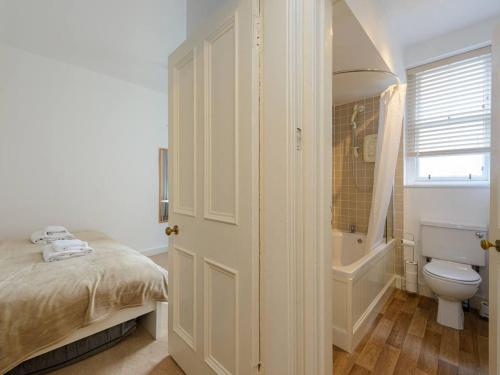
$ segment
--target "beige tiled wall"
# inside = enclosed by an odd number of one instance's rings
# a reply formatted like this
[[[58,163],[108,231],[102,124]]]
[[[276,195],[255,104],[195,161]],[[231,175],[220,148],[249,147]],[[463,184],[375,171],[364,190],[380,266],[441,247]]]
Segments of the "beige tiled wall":
[[[348,231],[351,225],[356,225],[357,232],[367,233],[372,194],[374,169],[375,163],[363,162],[363,142],[364,136],[377,133],[378,125],[379,97],[375,97],[352,103],[336,106],[334,112],[333,141],[333,220],[332,225],[334,229]],[[352,147],[352,129],[351,118],[355,104],[365,106],[364,112],[358,113],[356,120],[357,126],[357,144],[359,148],[359,157],[354,159]]]
[[[368,223],[371,204],[375,163],[363,162],[363,142],[364,136],[377,133],[378,129],[379,103],[379,96],[347,104],[339,105],[334,108],[333,139],[333,205],[332,228],[348,232],[350,225],[355,224],[358,232],[366,233],[368,229]],[[393,221],[394,229],[394,237],[396,241],[396,259],[395,269],[398,274],[402,274],[402,259],[400,241],[403,235],[403,168],[402,145],[401,146],[398,161],[393,199],[394,215]],[[357,144],[359,148],[359,155],[357,159],[353,157],[352,144],[352,125],[350,121],[355,103],[356,104],[365,106],[365,111],[357,115]]]

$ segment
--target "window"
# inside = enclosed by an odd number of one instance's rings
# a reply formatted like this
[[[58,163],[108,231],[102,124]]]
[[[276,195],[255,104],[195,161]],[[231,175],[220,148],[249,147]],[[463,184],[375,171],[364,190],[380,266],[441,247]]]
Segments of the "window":
[[[408,70],[407,112],[405,142],[406,140],[406,172],[408,184],[487,184],[489,179],[490,126],[491,120],[491,53],[489,48],[483,48],[471,52]]]

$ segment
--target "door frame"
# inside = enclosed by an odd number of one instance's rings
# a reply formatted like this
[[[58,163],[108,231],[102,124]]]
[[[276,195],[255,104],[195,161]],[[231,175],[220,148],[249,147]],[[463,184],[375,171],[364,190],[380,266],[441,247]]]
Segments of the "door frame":
[[[308,374],[332,374],[331,285],[331,190],[332,161],[331,126],[332,116],[331,41],[332,5],[330,0],[263,0],[263,78],[261,144],[261,283],[262,287],[261,308],[261,333],[263,369],[265,373]]]
[[[489,375],[495,375],[500,374],[498,351],[500,348],[499,326],[498,317],[500,293],[499,285],[498,268],[495,261],[499,255],[493,249],[489,251],[489,307],[490,318],[489,323]],[[500,24],[494,28],[491,46],[492,52],[492,92],[491,101],[492,105],[491,134],[491,155],[492,159],[499,153],[498,146],[494,141],[500,134],[500,109],[495,105],[500,97],[500,77],[496,71],[496,66],[500,67]],[[492,241],[498,238],[499,219],[499,206],[500,202],[498,196],[500,192],[498,184],[499,180],[498,169],[490,168],[490,207],[489,230],[489,236]]]
[[[293,375],[306,374],[330,375],[332,371],[332,355],[331,226],[332,146],[331,142],[332,106],[331,54],[332,0],[253,0],[256,7],[255,18],[261,15],[263,43],[262,50],[260,95],[252,95],[260,101],[253,104],[260,108],[260,159],[256,164],[260,171],[260,209],[256,220],[260,220],[260,235],[255,238],[260,244],[260,268],[258,250],[251,266],[254,272],[260,272],[260,285],[254,284],[254,298],[260,302],[260,311],[254,311],[252,346],[254,359],[262,364],[261,371],[268,374],[280,373]],[[222,14],[234,1],[217,14]],[[259,366],[255,366],[252,372],[257,372]]]

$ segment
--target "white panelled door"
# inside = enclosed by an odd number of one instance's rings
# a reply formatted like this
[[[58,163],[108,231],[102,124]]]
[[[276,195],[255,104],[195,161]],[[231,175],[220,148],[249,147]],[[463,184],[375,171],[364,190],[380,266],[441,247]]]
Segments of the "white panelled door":
[[[258,9],[256,0],[242,0],[235,7],[222,9],[204,28],[191,37],[170,56],[169,63],[169,180],[170,203],[169,226],[178,226],[178,233],[171,233],[169,255],[169,353],[187,374],[256,374],[259,357],[259,119],[258,97],[259,89],[259,60],[254,29]]]
[[[500,141],[500,35],[500,27],[497,27],[493,37],[492,52],[492,101],[491,144],[491,193],[489,235],[493,242],[500,239]],[[500,252],[493,248],[489,250],[489,303],[490,309],[489,314],[490,318],[489,329],[489,374],[500,374],[500,339],[498,325],[500,321],[500,310],[499,306],[500,296]]]

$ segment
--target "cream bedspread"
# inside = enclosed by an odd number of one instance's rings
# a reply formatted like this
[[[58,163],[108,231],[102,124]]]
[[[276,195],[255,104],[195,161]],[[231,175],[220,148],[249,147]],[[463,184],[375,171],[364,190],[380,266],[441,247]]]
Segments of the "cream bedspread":
[[[34,353],[63,339],[76,330],[106,317],[115,311],[123,308],[141,305],[151,301],[167,301],[167,274],[165,270],[138,252],[116,242],[101,233],[93,232],[76,233],[77,238],[87,241],[95,250],[94,254],[52,263],[44,263],[42,257],[42,246],[34,245],[27,241],[8,241],[0,242],[0,373],[5,373]]]

